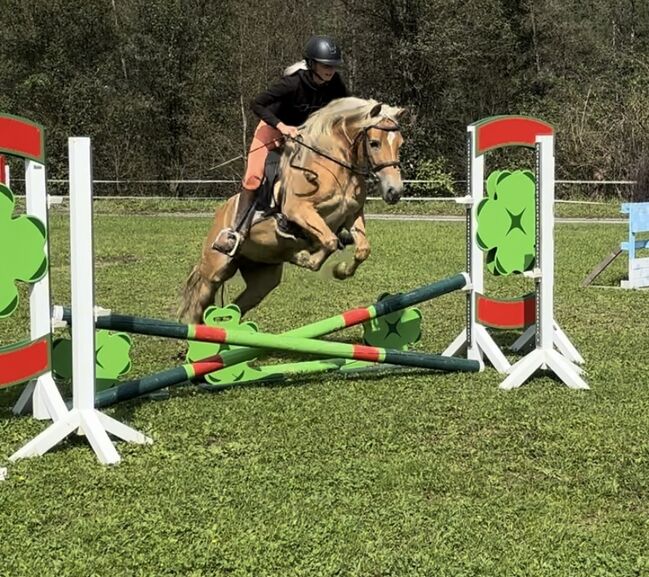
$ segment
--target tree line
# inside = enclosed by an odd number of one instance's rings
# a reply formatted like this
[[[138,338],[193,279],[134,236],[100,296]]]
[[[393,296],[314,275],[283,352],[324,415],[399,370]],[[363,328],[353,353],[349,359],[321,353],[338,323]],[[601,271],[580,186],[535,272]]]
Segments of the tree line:
[[[96,179],[237,179],[243,172],[243,159],[219,165],[245,153],[256,121],[249,109],[249,101],[300,57],[305,40],[313,33],[333,35],[343,47],[345,63],[342,73],[353,94],[407,107],[403,155],[404,177],[438,179],[441,194],[465,173],[465,128],[468,123],[495,114],[528,114],[552,123],[557,129],[557,177],[592,180],[632,179],[647,150],[649,121],[649,3],[635,0],[335,0],[327,3],[305,0],[2,0],[3,26],[0,31],[0,110],[40,121],[47,130],[49,176],[66,176],[66,138],[72,134],[93,137]],[[156,188],[155,194],[185,195],[200,192],[196,186]],[[597,187],[590,194],[617,194],[621,189]],[[119,192],[152,192],[152,188],[130,186]],[[201,194],[224,192],[216,187],[202,187]]]

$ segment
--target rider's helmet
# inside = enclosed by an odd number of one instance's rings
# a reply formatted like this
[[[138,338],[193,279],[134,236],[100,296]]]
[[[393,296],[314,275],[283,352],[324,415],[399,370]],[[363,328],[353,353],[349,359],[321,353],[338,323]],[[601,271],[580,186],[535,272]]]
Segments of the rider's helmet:
[[[318,62],[325,65],[338,66],[343,63],[342,56],[342,52],[340,48],[332,38],[327,36],[312,36],[307,42],[304,49],[304,57],[309,67],[313,67],[313,62]]]

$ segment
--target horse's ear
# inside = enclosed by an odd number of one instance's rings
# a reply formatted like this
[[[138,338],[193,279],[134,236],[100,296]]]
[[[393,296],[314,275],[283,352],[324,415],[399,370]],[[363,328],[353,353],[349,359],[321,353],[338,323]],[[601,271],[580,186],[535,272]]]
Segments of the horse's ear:
[[[378,103],[371,109],[369,113],[369,117],[375,117],[379,115],[381,111],[381,109],[383,105],[380,103]]]
[[[401,118],[407,111],[405,108],[399,107],[395,107],[391,106],[386,108],[388,109],[385,112],[386,116],[394,119],[395,121],[399,121]]]

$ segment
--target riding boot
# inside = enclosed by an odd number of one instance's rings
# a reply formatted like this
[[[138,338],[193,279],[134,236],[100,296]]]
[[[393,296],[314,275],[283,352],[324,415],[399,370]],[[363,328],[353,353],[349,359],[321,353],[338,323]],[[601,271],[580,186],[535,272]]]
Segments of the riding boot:
[[[257,190],[250,190],[242,187],[239,193],[238,205],[233,227],[221,230],[212,245],[212,248],[229,256],[234,256],[242,243],[247,238],[251,225],[252,219],[254,215],[254,207],[256,203]]]

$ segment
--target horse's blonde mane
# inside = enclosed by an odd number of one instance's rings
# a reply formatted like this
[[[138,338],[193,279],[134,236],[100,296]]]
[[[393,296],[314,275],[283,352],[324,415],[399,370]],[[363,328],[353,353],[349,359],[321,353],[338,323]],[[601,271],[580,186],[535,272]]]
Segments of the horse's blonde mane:
[[[325,136],[330,136],[333,132],[333,128],[338,121],[343,120],[348,124],[352,124],[362,129],[376,123],[382,118],[389,118],[396,121],[396,116],[400,110],[383,104],[379,116],[370,118],[369,114],[378,103],[375,99],[363,99],[356,97],[345,97],[333,101],[311,115],[299,129],[302,136],[310,141]]]

